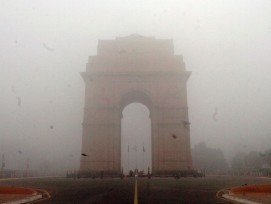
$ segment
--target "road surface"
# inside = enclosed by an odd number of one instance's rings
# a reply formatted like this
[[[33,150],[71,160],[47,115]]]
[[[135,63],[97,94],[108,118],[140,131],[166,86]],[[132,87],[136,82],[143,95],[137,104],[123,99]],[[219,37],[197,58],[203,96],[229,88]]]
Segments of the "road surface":
[[[31,178],[27,179],[22,179],[0,180],[0,185],[7,185],[42,189],[46,190],[50,193],[51,197],[50,199],[39,202],[40,204],[47,203],[78,203],[82,204],[86,203],[107,204],[125,204],[134,203],[135,189],[135,178],[128,178],[120,179],[118,178],[90,179],[45,178]],[[163,204],[167,203],[174,204],[187,203],[191,204],[196,203],[230,203],[230,202],[217,198],[216,194],[218,190],[231,187],[245,184],[260,183],[270,183],[270,180],[251,177],[239,177],[217,176],[210,176],[203,178],[183,178],[179,179],[169,178],[153,178],[149,179],[145,178],[138,178],[137,181],[138,204]]]

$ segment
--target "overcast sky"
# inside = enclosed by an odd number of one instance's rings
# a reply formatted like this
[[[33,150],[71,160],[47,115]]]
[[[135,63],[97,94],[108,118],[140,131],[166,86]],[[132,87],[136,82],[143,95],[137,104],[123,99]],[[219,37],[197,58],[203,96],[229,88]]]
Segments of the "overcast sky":
[[[221,148],[228,157],[232,152],[264,149],[271,148],[271,74],[271,0],[189,0],[185,1],[177,0],[134,0],[96,0],[78,1],[64,0],[52,1],[30,0],[20,1],[0,0],[0,154],[5,153],[8,167],[15,168],[29,157],[35,162],[47,163],[54,160],[61,160],[67,168],[76,168],[79,163],[83,114],[84,84],[79,73],[83,71],[89,55],[95,55],[98,39],[112,39],[136,33],[145,36],[152,36],[158,39],[173,39],[176,54],[182,54],[188,71],[192,71],[188,84],[189,117],[191,124],[191,140],[192,146],[203,140],[211,148]]]

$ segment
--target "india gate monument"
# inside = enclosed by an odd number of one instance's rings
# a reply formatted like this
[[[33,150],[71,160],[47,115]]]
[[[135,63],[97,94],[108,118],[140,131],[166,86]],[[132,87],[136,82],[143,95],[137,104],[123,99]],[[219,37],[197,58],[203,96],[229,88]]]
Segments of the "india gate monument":
[[[145,37],[138,35],[132,35],[125,37],[120,37],[113,40],[99,40],[97,50],[97,55],[89,57],[86,67],[86,71],[81,74],[85,82],[85,100],[82,139],[82,155],[80,165],[80,172],[104,172],[104,174],[117,175],[121,174],[121,126],[122,112],[125,107],[132,103],[140,103],[145,105],[150,111],[151,127],[151,141],[152,175],[163,175],[182,170],[192,170],[192,165],[190,143],[190,125],[188,116],[187,93],[186,83],[191,73],[185,69],[185,64],[181,55],[174,55],[173,41],[169,39],[157,39],[153,37]]]

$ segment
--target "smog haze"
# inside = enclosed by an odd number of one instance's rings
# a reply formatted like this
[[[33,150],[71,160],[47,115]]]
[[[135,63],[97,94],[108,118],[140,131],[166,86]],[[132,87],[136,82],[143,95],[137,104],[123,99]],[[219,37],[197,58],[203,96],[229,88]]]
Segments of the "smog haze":
[[[97,54],[98,40],[110,40],[134,34],[161,39],[173,39],[175,54],[182,55],[186,66],[186,70],[192,72],[187,84],[191,146],[204,142],[210,147],[222,150],[228,160],[239,151],[263,151],[271,147],[271,90],[271,2],[264,0],[245,0],[167,1],[158,0],[134,1],[117,0],[111,1],[100,0],[86,1],[33,1],[1,0],[0,6],[0,154],[5,156],[7,169],[24,169],[28,158],[32,169],[43,169],[53,164],[56,171],[78,169],[81,155],[83,113],[84,109],[85,85],[80,73],[85,71],[88,56]],[[134,104],[125,112],[129,115],[121,137],[126,137],[123,153],[129,144],[131,148],[150,147],[150,127],[148,119],[144,118],[147,122],[141,124],[145,138],[136,143],[129,132],[134,132],[137,124],[130,124],[141,120],[143,111],[148,118],[150,112]],[[146,162],[150,162],[150,149],[146,148]],[[131,151],[131,166],[135,163],[135,152]],[[140,154],[137,159],[142,163]],[[138,119],[129,120],[131,116]]]

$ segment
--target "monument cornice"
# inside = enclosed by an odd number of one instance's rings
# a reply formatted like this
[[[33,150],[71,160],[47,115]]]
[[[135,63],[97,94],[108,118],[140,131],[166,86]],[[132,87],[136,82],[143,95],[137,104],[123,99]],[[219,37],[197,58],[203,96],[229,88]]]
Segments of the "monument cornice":
[[[136,71],[118,72],[82,72],[81,75],[93,77],[134,77],[175,77],[187,77],[187,78],[191,75],[191,71],[173,71],[169,70],[171,71]]]
[[[91,110],[98,110],[96,109],[105,110],[116,111],[120,111],[120,107],[114,106],[110,107],[102,105],[95,105],[97,106],[86,107],[85,106],[84,111],[87,112]]]
[[[117,127],[121,124],[116,122],[112,123],[92,123],[88,122],[87,124],[87,122],[83,122],[82,125],[84,127],[92,127],[90,126],[94,127],[98,127],[96,126],[102,127],[106,127],[104,126],[109,127],[116,127],[117,125]]]
[[[186,106],[182,107],[177,107],[163,106],[154,106],[155,109],[162,110],[183,110],[181,111],[186,110],[190,109]]]

